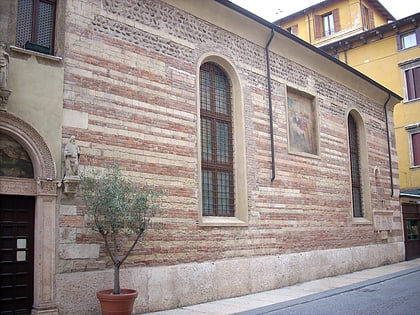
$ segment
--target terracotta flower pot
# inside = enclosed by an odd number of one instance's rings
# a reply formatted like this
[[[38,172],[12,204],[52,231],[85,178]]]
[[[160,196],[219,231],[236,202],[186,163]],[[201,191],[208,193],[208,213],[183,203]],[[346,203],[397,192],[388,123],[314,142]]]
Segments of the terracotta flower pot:
[[[119,295],[113,294],[113,289],[108,289],[97,292],[97,297],[101,305],[102,315],[132,315],[134,302],[138,295],[137,291],[133,289],[121,289]]]

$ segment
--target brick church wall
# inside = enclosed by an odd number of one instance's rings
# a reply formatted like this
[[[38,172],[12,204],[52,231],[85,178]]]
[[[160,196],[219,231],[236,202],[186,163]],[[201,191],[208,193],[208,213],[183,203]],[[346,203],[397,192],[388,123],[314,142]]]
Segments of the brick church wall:
[[[193,16],[157,1],[143,1],[128,7],[124,1],[108,1],[101,9],[98,2],[79,2],[87,9],[69,13],[65,61],[66,65],[64,110],[69,115],[79,112],[85,114],[86,128],[69,125],[63,127],[64,138],[76,135],[82,154],[82,164],[109,165],[116,159],[126,173],[135,178],[159,186],[167,191],[162,216],[163,228],[150,231],[142,249],[137,249],[133,260],[151,265],[172,264],[247,256],[269,255],[326,248],[348,247],[381,242],[370,224],[358,225],[352,224],[346,122],[346,112],[353,107],[364,116],[368,144],[369,176],[374,183],[373,167],[379,165],[383,168],[382,177],[386,185],[387,167],[385,124],[382,106],[334,81],[278,55],[272,54],[274,130],[277,178],[271,183],[270,142],[264,48],[223,30]],[[202,54],[210,51],[222,54],[234,62],[240,74],[243,86],[245,113],[250,221],[248,227],[198,227],[197,180],[197,133],[196,76],[197,60]],[[320,147],[319,158],[289,154],[287,144],[286,91],[287,85],[312,94],[317,98]],[[59,217],[62,230],[75,232],[74,239],[76,244],[90,242],[91,238],[85,230],[82,209],[78,208],[71,214],[65,213]],[[387,197],[389,190],[384,190],[387,208],[397,212],[395,201]],[[390,235],[397,237],[401,235],[401,229],[395,228]],[[396,228],[401,219],[395,216]]]
[[[311,70],[311,66],[298,64],[271,51],[272,99],[276,165],[276,179],[271,183],[271,158],[265,53],[264,47],[160,1],[71,1],[67,2],[66,23],[63,145],[71,135],[75,135],[80,148],[82,165],[107,166],[118,160],[124,173],[136,179],[167,190],[159,220],[162,226],[148,231],[142,244],[135,249],[126,266],[163,266],[241,258],[282,255],[304,252],[386,244],[402,241],[401,220],[397,196],[390,198],[386,133],[383,106],[336,81]],[[201,56],[210,52],[223,56],[234,64],[242,85],[245,131],[249,224],[241,227],[202,227],[198,220],[198,181],[197,134],[197,64]],[[99,239],[86,229],[82,204],[77,196],[62,198],[59,216],[59,250],[58,273],[99,270],[110,267]],[[373,211],[382,210],[392,219],[392,228],[383,235],[371,224],[354,224],[352,215],[346,119],[349,109],[356,109],[364,119],[368,152],[368,170]],[[289,154],[287,132],[287,87],[310,94],[316,99],[317,121],[319,132],[319,156]],[[395,148],[392,147],[393,169],[396,178]],[[381,196],[376,195],[375,183],[382,185]],[[376,207],[376,199],[382,199],[382,208]],[[375,179],[375,167],[380,169]]]

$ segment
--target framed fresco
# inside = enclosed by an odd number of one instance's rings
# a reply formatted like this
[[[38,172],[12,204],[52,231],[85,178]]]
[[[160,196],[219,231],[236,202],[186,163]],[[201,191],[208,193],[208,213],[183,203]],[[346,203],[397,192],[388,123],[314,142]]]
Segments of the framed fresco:
[[[307,154],[317,156],[319,155],[319,140],[318,123],[315,97],[300,91],[287,87],[287,100],[288,134],[288,145],[290,153]]]

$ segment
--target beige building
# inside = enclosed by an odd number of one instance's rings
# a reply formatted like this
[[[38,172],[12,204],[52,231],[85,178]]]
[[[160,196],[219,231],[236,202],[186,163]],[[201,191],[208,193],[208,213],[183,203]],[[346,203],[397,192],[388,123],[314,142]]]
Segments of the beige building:
[[[1,39],[7,47],[3,53],[7,79],[0,90],[10,96],[3,100],[0,116],[1,158],[0,188],[2,223],[11,227],[5,235],[10,242],[0,244],[9,256],[1,256],[2,263],[7,261],[10,274],[24,272],[26,277],[12,279],[3,294],[9,294],[9,303],[0,303],[2,311],[23,308],[35,314],[96,314],[100,310],[94,292],[112,286],[112,269],[104,254],[103,245],[86,227],[84,209],[77,191],[77,181],[65,171],[64,148],[73,135],[80,152],[80,173],[89,164],[99,169],[118,160],[123,173],[135,179],[167,190],[159,220],[160,228],[148,230],[142,243],[133,253],[122,272],[122,286],[137,289],[140,293],[135,305],[136,313],[161,310],[276,288],[299,282],[404,260],[404,246],[395,144],[387,138],[393,138],[393,107],[402,100],[396,93],[285,31],[226,1],[132,0],[96,1],[67,0],[46,2],[34,0],[36,11],[32,10],[27,1],[0,1]],[[14,230],[23,221],[27,222],[21,232]],[[382,148],[389,146],[389,156]]]

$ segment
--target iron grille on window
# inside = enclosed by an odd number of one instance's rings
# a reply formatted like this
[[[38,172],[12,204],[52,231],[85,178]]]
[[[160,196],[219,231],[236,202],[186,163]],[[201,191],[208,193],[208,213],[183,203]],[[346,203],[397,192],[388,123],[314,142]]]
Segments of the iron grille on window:
[[[56,0],[19,0],[18,7],[16,37],[16,44],[17,46],[47,54],[53,54],[54,34],[56,2]]]
[[[231,97],[229,79],[222,69],[216,65],[211,63],[204,63],[200,69],[200,109],[201,121],[201,159],[202,181],[202,207],[204,216],[234,216],[234,190],[233,167],[232,132]]]
[[[353,217],[363,217],[362,200],[361,182],[360,165],[360,159],[359,144],[357,126],[356,122],[352,115],[348,115],[348,120],[349,143],[350,151],[351,177],[352,187],[353,209]]]

